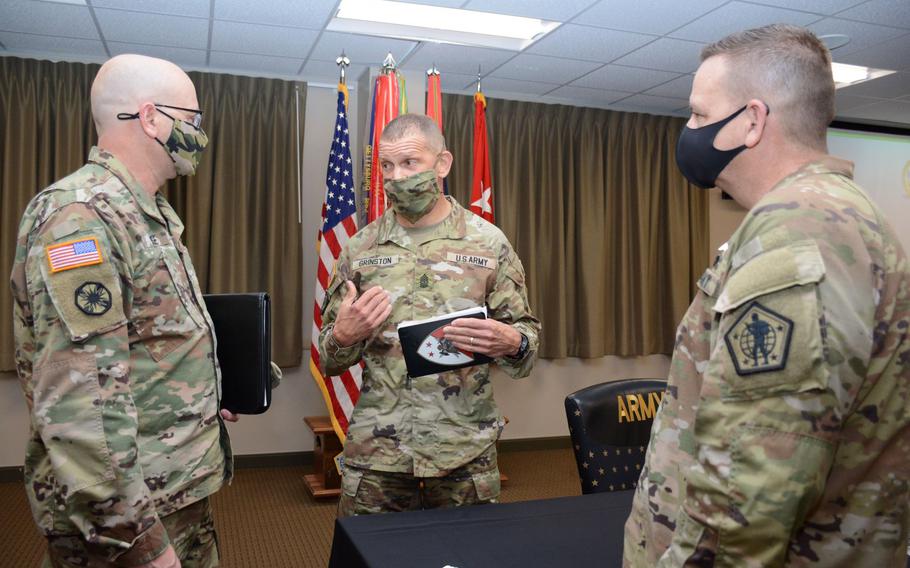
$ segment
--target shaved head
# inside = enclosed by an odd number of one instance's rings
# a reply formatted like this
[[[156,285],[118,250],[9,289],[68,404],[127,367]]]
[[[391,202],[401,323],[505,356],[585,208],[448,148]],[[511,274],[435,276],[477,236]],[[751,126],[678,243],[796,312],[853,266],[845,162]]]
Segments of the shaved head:
[[[102,65],[92,85],[91,92],[91,102],[93,117],[100,136],[117,123],[116,115],[121,112],[134,113],[142,103],[156,102],[190,108],[198,108],[194,86],[186,73],[175,64],[161,59],[131,54],[124,54],[112,58]]]
[[[426,115],[416,114],[403,114],[390,121],[381,134],[381,141],[396,142],[408,137],[416,136],[421,137],[430,150],[436,153],[445,151],[446,147],[443,135],[435,121]]]

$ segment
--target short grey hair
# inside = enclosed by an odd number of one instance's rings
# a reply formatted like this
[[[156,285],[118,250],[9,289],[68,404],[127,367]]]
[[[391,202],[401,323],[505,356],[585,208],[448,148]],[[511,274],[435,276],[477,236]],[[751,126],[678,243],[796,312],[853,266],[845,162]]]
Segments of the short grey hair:
[[[705,47],[701,53],[701,62],[716,56],[723,56],[728,64],[727,84],[732,94],[746,100],[756,98],[764,100],[776,115],[783,117],[783,128],[793,141],[811,149],[826,150],[826,131],[835,114],[835,89],[832,73],[830,52],[814,33],[802,27],[784,24],[773,24],[732,34]]]
[[[426,115],[409,113],[398,116],[387,124],[381,135],[381,140],[392,142],[397,141],[405,137],[416,134],[422,137],[431,150],[441,153],[446,150],[445,139],[435,120]]]

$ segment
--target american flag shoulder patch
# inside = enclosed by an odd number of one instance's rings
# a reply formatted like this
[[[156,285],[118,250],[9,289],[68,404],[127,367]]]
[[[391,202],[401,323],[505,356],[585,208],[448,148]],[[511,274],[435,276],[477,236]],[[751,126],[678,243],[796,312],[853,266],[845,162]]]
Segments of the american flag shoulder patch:
[[[46,246],[48,262],[51,272],[55,273],[80,267],[101,264],[103,261],[97,237],[89,237]]]

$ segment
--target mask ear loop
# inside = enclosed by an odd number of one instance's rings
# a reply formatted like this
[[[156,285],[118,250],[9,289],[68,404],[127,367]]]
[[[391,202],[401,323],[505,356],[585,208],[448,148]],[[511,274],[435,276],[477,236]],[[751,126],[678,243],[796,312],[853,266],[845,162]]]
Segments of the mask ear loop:
[[[130,113],[122,112],[117,114],[116,117],[119,120],[128,120],[139,119],[139,111],[135,113]],[[165,151],[168,156],[176,166],[176,161],[171,155],[171,151],[167,148],[166,144],[162,143],[156,136],[154,139]],[[176,123],[176,119],[165,112],[155,107],[157,111],[162,113]]]

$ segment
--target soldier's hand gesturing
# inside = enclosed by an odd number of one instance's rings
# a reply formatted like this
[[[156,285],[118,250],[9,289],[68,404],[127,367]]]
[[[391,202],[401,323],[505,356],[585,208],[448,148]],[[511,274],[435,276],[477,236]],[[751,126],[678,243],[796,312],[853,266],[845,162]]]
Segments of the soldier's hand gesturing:
[[[389,295],[381,286],[375,286],[369,289],[358,298],[355,284],[350,280],[346,282],[347,292],[338,312],[332,333],[336,342],[341,346],[346,347],[360,342],[370,337],[373,333],[390,315],[392,308]]]

